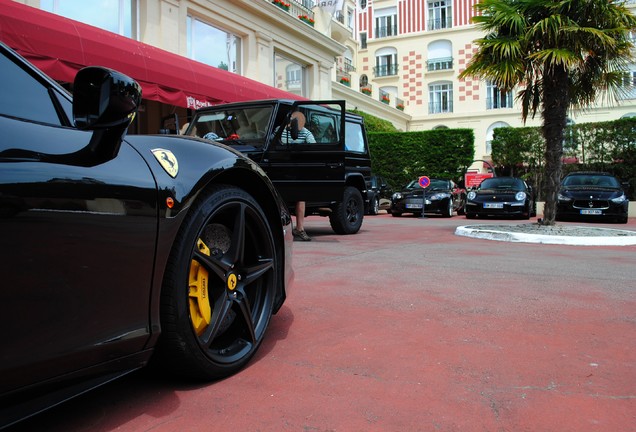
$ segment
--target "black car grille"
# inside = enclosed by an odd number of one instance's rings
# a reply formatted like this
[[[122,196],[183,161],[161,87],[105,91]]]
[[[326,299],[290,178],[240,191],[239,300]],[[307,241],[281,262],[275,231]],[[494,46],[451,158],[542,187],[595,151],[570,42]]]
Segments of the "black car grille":
[[[579,209],[602,209],[609,208],[609,202],[606,200],[575,200],[572,207]]]

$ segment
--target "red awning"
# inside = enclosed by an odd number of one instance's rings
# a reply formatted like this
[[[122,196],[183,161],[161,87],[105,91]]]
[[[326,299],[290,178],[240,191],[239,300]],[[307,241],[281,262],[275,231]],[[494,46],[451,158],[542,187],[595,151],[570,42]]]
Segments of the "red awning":
[[[102,66],[117,70],[137,80],[142,87],[143,98],[192,109],[218,103],[273,98],[304,99],[299,96],[217,68],[209,66],[149,45],[88,25],[9,0],[0,0],[0,39],[52,78],[59,81],[72,82],[78,70],[86,66]]]

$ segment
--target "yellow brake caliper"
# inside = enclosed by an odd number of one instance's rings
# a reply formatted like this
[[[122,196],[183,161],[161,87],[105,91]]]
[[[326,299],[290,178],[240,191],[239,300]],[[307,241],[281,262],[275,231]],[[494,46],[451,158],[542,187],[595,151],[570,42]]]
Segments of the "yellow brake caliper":
[[[194,259],[191,262],[189,277],[189,301],[190,317],[194,330],[199,336],[203,333],[205,329],[210,323],[212,316],[208,290],[209,276],[209,272]],[[210,256],[210,250],[200,238],[197,242],[197,247],[201,253]]]

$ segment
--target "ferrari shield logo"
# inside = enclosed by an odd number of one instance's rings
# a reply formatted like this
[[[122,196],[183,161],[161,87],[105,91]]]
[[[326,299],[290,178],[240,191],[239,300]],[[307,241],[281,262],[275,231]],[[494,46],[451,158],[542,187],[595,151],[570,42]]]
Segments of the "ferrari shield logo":
[[[164,169],[170,176],[174,178],[177,176],[179,167],[177,159],[171,151],[163,149],[153,149],[152,152],[158,161]]]

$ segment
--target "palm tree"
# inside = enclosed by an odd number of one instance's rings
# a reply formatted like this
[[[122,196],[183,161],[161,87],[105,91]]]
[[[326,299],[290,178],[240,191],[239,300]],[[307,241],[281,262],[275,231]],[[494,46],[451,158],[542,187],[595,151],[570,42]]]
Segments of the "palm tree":
[[[485,33],[485,37],[475,40],[478,50],[459,78],[477,77],[491,81],[503,91],[511,91],[517,86],[523,89],[516,96],[521,101],[523,122],[527,120],[529,113],[534,117],[539,109],[543,120],[542,133],[546,143],[545,160],[546,173],[545,202],[543,225],[554,225],[558,190],[561,176],[564,133],[568,111],[582,109],[603,98],[613,103],[620,96],[622,80],[632,57],[632,45],[629,32],[636,29],[636,18],[625,6],[625,0],[483,0],[475,6],[477,13],[473,20]]]

